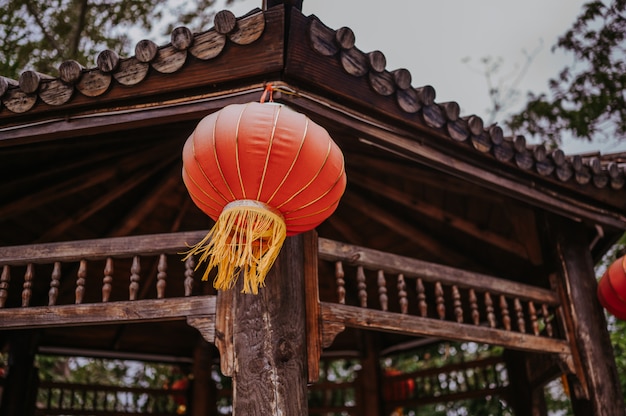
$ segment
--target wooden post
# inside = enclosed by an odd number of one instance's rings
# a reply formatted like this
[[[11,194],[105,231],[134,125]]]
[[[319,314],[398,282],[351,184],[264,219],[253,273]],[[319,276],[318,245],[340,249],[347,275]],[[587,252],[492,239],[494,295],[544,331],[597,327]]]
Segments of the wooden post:
[[[212,346],[206,341],[202,338],[194,350],[193,373],[193,389],[191,394],[190,413],[191,416],[217,416],[217,411],[216,403],[217,401],[216,387],[211,377]]]
[[[37,334],[31,331],[20,331],[12,334],[9,343],[9,366],[2,395],[2,402],[0,405],[0,416],[29,416],[34,414],[36,397],[38,385],[38,379],[37,370],[34,366],[34,360],[36,345]]]
[[[307,368],[304,275],[305,261],[318,261],[315,259],[306,259],[304,255],[304,238],[311,235],[307,234],[287,238],[281,252],[266,279],[266,286],[260,289],[258,295],[240,293],[242,280],[233,291],[233,347],[234,351],[233,380],[233,416],[263,416],[267,415],[304,416],[308,414],[307,401]]]
[[[625,411],[623,398],[620,388],[613,351],[607,329],[607,325],[603,310],[597,298],[597,283],[593,267],[593,263],[588,246],[591,240],[582,224],[567,220],[561,217],[551,216],[549,224],[553,240],[556,244],[556,253],[558,264],[558,271],[555,283],[562,297],[567,333],[573,348],[575,366],[579,383],[572,389],[572,404],[575,415],[580,416],[584,415],[623,416]]]
[[[505,352],[505,357],[509,382],[509,391],[507,398],[516,415],[543,416],[547,416],[547,408],[543,388],[543,383],[536,385],[530,380],[529,371],[529,357],[532,353],[509,350]]]
[[[360,391],[361,404],[359,405],[361,410],[359,414],[366,416],[377,416],[383,414],[380,397],[381,393],[380,385],[381,375],[380,365],[379,361],[378,334],[363,330],[361,334],[363,339],[364,348],[362,360],[362,367],[358,374],[358,378]]]

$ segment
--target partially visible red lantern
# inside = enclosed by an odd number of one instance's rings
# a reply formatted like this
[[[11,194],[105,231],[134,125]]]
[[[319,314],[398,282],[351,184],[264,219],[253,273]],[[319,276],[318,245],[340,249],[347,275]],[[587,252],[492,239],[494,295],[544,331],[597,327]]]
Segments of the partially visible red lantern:
[[[617,318],[622,320],[626,320],[626,256],[623,256],[612,263],[601,278],[598,284],[597,296],[603,307]]]
[[[206,281],[210,269],[217,266],[218,270],[213,286],[223,291],[233,286],[239,271],[243,271],[244,279],[243,292],[256,294],[278,254],[286,236],[293,235],[313,229],[331,215],[336,208],[345,189],[346,181],[343,155],[326,130],[303,115],[281,104],[252,102],[245,104],[230,105],[202,119],[185,144],[183,151],[183,180],[194,203],[217,223],[208,235],[188,252],[188,256],[200,254],[199,264],[208,260],[208,265],[203,277]]]

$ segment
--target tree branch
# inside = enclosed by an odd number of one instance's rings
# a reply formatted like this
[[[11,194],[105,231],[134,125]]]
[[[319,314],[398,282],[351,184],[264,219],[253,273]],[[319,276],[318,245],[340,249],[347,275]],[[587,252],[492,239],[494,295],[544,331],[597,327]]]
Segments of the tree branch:
[[[33,18],[41,30],[44,37],[54,48],[57,54],[57,56],[61,49],[60,45],[56,41],[53,36],[49,34],[46,27],[41,19],[40,19],[38,11],[34,8],[30,0],[26,0],[25,4],[29,13]]]

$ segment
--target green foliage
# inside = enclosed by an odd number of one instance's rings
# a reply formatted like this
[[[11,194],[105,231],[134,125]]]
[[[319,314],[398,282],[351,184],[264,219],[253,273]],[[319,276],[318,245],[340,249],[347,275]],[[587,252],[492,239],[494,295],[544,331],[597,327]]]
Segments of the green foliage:
[[[626,0],[611,0],[609,4],[602,1],[592,1],[584,5],[581,13],[571,29],[560,37],[555,47],[572,53],[575,58],[575,64],[562,70],[558,76],[549,82],[551,96],[529,94],[526,108],[510,120],[509,127],[515,131],[528,133],[552,143],[560,143],[561,135],[568,131],[575,137],[589,140],[603,138],[620,139],[626,134],[626,98],[623,93],[626,86],[626,63],[624,59],[626,48]]]
[[[401,373],[408,373],[431,368],[437,368],[446,365],[476,360],[489,357],[500,356],[503,351],[502,347],[484,344],[478,344],[470,342],[443,342],[433,344],[408,353],[403,353],[384,358],[381,364],[383,368],[392,368],[403,371]]]
[[[70,383],[121,386],[129,385],[150,388],[161,388],[171,382],[172,377],[180,373],[180,369],[175,366],[165,364],[141,362],[122,360],[114,360],[95,358],[73,357],[38,355],[36,359],[36,365],[39,369],[39,374],[42,381],[66,382]]]
[[[91,66],[98,53],[105,49],[110,49],[123,56],[133,55],[130,33],[146,33],[155,29],[165,33],[170,33],[174,26],[187,25],[193,30],[205,30],[212,20],[215,0],[198,0],[174,7],[166,0],[0,0],[0,46],[0,74],[6,77],[17,79],[21,71],[30,69],[49,74],[54,74],[59,64],[67,60],[75,60],[86,66]],[[234,0],[227,0],[227,4]]]

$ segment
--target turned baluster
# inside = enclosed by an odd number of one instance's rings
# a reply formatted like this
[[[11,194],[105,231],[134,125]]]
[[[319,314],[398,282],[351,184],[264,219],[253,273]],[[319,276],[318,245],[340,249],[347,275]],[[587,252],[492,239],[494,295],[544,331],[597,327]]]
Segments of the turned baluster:
[[[533,330],[534,335],[539,335],[540,332],[539,327],[539,322],[538,324],[536,309],[534,303],[531,301],[528,302],[529,317],[531,322],[531,326]]]
[[[184,287],[184,293],[185,297],[191,296],[193,291],[194,276],[195,266],[195,260],[193,256],[190,256],[185,262],[185,269],[184,276],[185,274]]]
[[[552,319],[552,318],[549,312],[548,305],[544,304],[542,304],[542,313],[545,326],[546,334],[550,337],[554,336],[553,335],[553,328],[551,323]]]
[[[427,316],[427,306],[426,299],[425,290],[422,279],[418,278],[416,283],[416,287],[418,303],[418,307],[420,312],[420,316],[425,317]]]
[[[512,330],[511,329],[511,320],[509,312],[508,305],[507,301],[504,295],[500,295],[500,306],[502,317],[502,321],[504,328],[508,331]]]
[[[463,323],[463,313],[460,293],[458,288],[455,284],[452,287],[452,292],[454,311],[456,317],[456,321],[459,323]]]
[[[161,254],[159,258],[157,269],[157,299],[161,299],[165,297],[165,290],[167,282],[166,283],[167,275],[167,259],[165,254]]]
[[[57,261],[54,263],[53,270],[51,275],[51,279],[49,293],[49,299],[48,306],[55,306],[57,299],[59,290],[61,273],[61,263]]]
[[[366,278],[363,267],[359,266],[357,269],[357,279],[358,297],[360,301],[360,306],[365,308],[367,307],[367,303]]]
[[[439,318],[440,319],[444,319],[445,317],[444,291],[440,282],[436,282],[435,285],[435,292],[436,308]]]
[[[337,260],[335,263],[335,275],[337,288],[338,304],[345,304],[345,297],[346,293],[345,286],[345,281],[344,279],[345,275],[342,262]]]
[[[402,314],[408,314],[408,301],[407,297],[406,286],[403,274],[399,274],[397,278],[397,284],[400,310]]]
[[[129,290],[129,300],[136,300],[137,293],[139,288],[139,284],[140,276],[139,274],[141,270],[140,265],[140,260],[139,256],[134,256],[133,259],[130,271],[131,271]]]
[[[80,305],[83,301],[85,286],[87,270],[87,263],[84,259],[80,261],[77,276],[75,294],[75,303]]]
[[[8,291],[10,279],[10,266],[4,264],[3,268],[2,273],[0,277],[0,309],[5,307],[6,300],[8,296]]]
[[[386,279],[383,270],[379,270],[377,276],[377,280],[379,296],[379,300],[381,307],[381,311],[388,311],[388,298],[386,284]]]
[[[103,281],[102,292],[102,302],[107,302],[109,301],[112,288],[113,275],[114,271],[113,259],[109,256],[106,260],[105,264]]]
[[[494,310],[493,303],[491,296],[489,292],[485,292],[484,299],[485,306],[487,318],[490,328],[495,328],[496,326],[496,322]]]
[[[27,265],[26,271],[24,277],[23,289],[22,294],[22,307],[28,307],[29,305],[32,292],[31,288],[32,286],[32,280],[34,276],[34,268],[32,262]]]
[[[520,300],[516,297],[514,300],[514,307],[516,314],[517,318],[517,322],[518,328],[521,333],[526,333],[526,328],[523,310]]]
[[[480,321],[480,316],[478,306],[478,302],[476,294],[474,289],[470,289],[469,292],[469,298],[470,306],[472,321],[475,325],[479,325]]]

